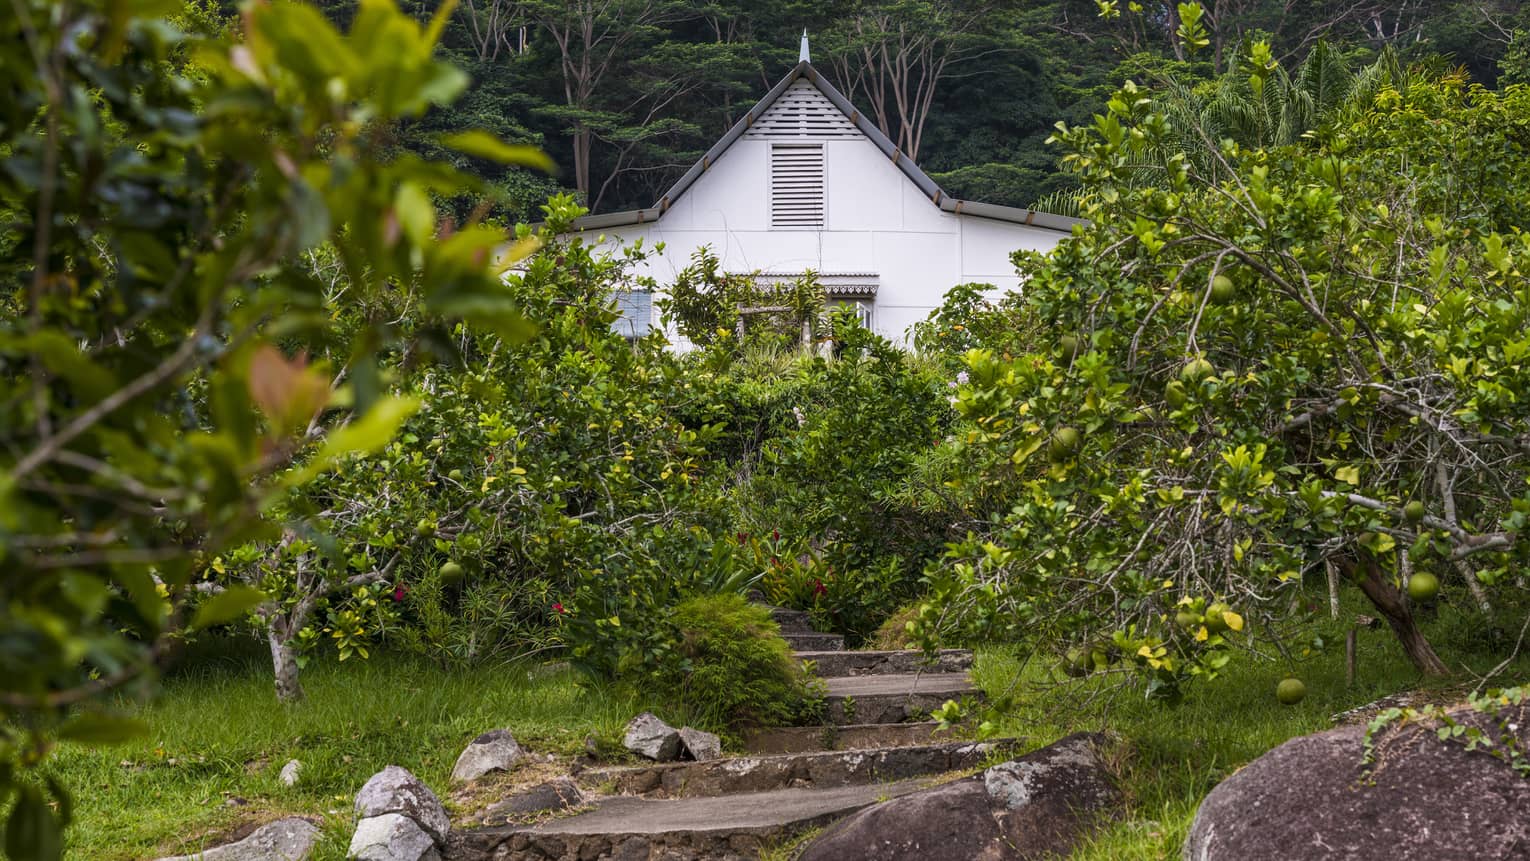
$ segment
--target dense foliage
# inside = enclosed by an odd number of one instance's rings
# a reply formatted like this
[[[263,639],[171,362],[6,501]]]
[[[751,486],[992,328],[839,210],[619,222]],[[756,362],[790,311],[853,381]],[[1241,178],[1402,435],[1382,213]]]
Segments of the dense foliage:
[[[1314,610],[1302,594],[1340,576],[1359,587],[1423,673],[1448,672],[1413,619],[1440,582],[1489,613],[1496,593],[1517,604],[1526,547],[1518,538],[1530,509],[1525,487],[1530,417],[1524,410],[1527,244],[1521,202],[1530,191],[1523,130],[1530,90],[1486,91],[1455,75],[1419,75],[1381,90],[1362,113],[1286,146],[1247,148],[1225,138],[1209,161],[1179,152],[1164,162],[1159,183],[1141,184],[1138,168],[1175,130],[1154,96],[1129,86],[1091,126],[1059,130],[1068,165],[1084,180],[1092,229],[1078,232],[1049,257],[1020,259],[1028,289],[980,312],[982,338],[963,358],[969,377],[958,393],[958,459],[946,474],[975,530],[929,574],[937,619],[930,625],[1076,646],[1096,666],[1135,665],[1149,676],[1149,694],[1178,697],[1185,679],[1223,666],[1229,641],[1250,620],[1265,637],[1296,631],[1283,624]]]
[[[1085,0],[1003,3],[986,0],[836,0],[828,2],[629,0],[591,4],[551,0],[463,0],[442,33],[446,53],[475,83],[467,97],[422,122],[400,125],[397,143],[435,154],[429,132],[468,126],[542,146],[565,168],[557,180],[596,212],[648,206],[796,62],[799,34],[808,30],[815,65],[908,154],[956,196],[1026,207],[1073,183],[1045,142],[1055,122],[1086,123],[1124,80],[1169,67],[1190,86],[1236,67],[1247,39],[1268,38],[1274,58],[1289,68],[1323,39],[1336,43],[1345,56],[1370,56],[1390,46],[1408,63],[1436,54],[1466,67],[1474,79],[1492,85],[1499,73],[1522,74],[1527,14],[1519,0],[1412,2],[1333,0],[1223,0],[1207,4],[1201,25],[1207,49],[1187,52],[1175,0],[1123,3]],[[465,164],[505,189],[513,213],[528,217],[551,189],[537,177],[478,161]],[[318,0],[332,17],[348,19],[357,0]],[[436,0],[411,0],[410,7],[426,18],[440,5]]]
[[[1310,649],[1321,602],[1352,582],[1427,675],[1450,670],[1416,623],[1440,599],[1491,633],[1524,604],[1527,439],[1530,87],[1486,88],[1424,53],[1444,47],[1481,77],[1525,78],[1519,4],[1186,4],[1051,1],[1016,10],[942,1],[755,8],[629,0],[599,5],[476,1],[398,10],[388,2],[254,5],[234,19],[216,4],[33,2],[1,23],[0,70],[11,98],[0,115],[0,656],[0,792],[10,857],[58,858],[70,804],[47,759],[55,738],[109,742],[141,728],[102,709],[109,696],[144,693],[170,652],[212,627],[255,632],[270,646],[278,699],[299,702],[301,665],[330,648],[341,661],[395,648],[444,666],[549,655],[569,659],[590,686],[673,690],[676,704],[717,727],[811,719],[816,695],[751,591],[861,643],[1003,641],[1076,675],[1110,671],[1155,699],[1176,700],[1243,648]],[[1090,220],[1049,256],[1017,255],[1025,294],[996,297],[981,284],[956,287],[904,350],[871,333],[809,277],[774,286],[729,278],[705,252],[669,286],[633,276],[651,247],[604,250],[565,230],[586,206],[525,167],[548,167],[538,151],[501,140],[548,141],[587,200],[642,202],[791,62],[795,46],[774,41],[815,24],[821,64],[912,154],[1014,204],[1056,190]],[[665,288],[660,307],[689,350],[617,332],[614,291]],[[1468,47],[1480,12],[1502,28],[1508,49]],[[621,36],[579,45],[583,13]],[[923,108],[899,98],[923,79]],[[1059,117],[1050,155],[1038,145]]]

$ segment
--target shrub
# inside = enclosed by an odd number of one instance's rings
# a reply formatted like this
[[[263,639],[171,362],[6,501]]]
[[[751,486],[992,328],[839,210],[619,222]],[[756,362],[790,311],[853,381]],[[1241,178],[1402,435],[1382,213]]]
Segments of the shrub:
[[[798,723],[816,714],[821,698],[816,694],[799,662],[795,660],[766,608],[751,604],[739,594],[719,594],[689,598],[675,607],[671,615],[671,653],[674,658],[649,674],[648,680],[659,690],[672,690],[700,722],[718,726]]]
[[[880,650],[896,650],[916,648],[918,645],[914,636],[908,629],[908,624],[918,619],[920,606],[917,602],[904,606],[885,621],[870,638],[869,644],[872,648]]]

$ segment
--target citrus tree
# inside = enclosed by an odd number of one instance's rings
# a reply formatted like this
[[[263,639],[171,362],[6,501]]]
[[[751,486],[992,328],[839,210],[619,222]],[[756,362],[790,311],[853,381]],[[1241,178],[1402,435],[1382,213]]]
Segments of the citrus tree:
[[[1066,162],[1084,181],[1089,222],[1047,257],[1019,255],[1026,292],[986,311],[985,342],[964,356],[970,380],[957,391],[956,463],[943,478],[962,491],[969,533],[929,575],[933,597],[920,623],[927,632],[960,628],[1073,644],[1074,669],[1131,668],[1147,675],[1149,694],[1176,698],[1185,680],[1224,665],[1231,639],[1250,622],[1271,633],[1306,580],[1354,583],[1391,627],[1409,658],[1426,675],[1449,670],[1417,626],[1413,608],[1442,588],[1486,610],[1494,589],[1518,589],[1527,547],[1519,538],[1530,511],[1530,404],[1527,393],[1530,239],[1522,231],[1530,174],[1524,152],[1529,89],[1487,92],[1454,76],[1432,76],[1379,92],[1370,110],[1294,145],[1267,150],[1222,143],[1215,177],[1183,157],[1169,159],[1160,183],[1134,185],[1139,155],[1177,134],[1151,95],[1128,84],[1090,127],[1058,127]]]
[[[454,228],[438,223],[430,196],[461,190],[466,180],[449,168],[408,157],[381,159],[379,127],[415,116],[462,91],[465,77],[432,56],[449,4],[425,27],[382,0],[362,2],[346,35],[307,5],[252,4],[231,41],[183,32],[175,23],[182,4],[165,0],[15,0],[0,21],[0,240],[0,712],[0,804],[9,810],[4,852],[11,858],[58,858],[69,813],[67,790],[50,776],[46,756],[55,739],[110,742],[141,729],[97,707],[108,694],[143,692],[183,631],[224,622],[279,596],[225,579],[209,564],[223,549],[306,525],[277,522],[269,513],[287,494],[348,459],[380,448],[417,404],[386,392],[374,357],[396,342],[388,319],[369,319],[334,362],[309,362],[293,350],[327,336],[340,304],[361,302],[397,284],[417,284],[427,313],[515,333],[527,330],[495,267],[504,232],[471,223]],[[526,163],[535,155],[468,131],[444,142],[477,156]],[[345,273],[345,293],[337,296],[314,276],[308,253],[331,248]]]

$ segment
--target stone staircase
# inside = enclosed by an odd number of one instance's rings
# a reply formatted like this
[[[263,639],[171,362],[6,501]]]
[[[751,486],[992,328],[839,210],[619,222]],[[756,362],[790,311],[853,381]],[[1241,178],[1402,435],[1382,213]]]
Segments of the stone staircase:
[[[456,861],[596,861],[689,861],[693,859],[755,859],[766,849],[878,802],[925,788],[947,773],[978,767],[993,753],[1015,752],[1016,741],[965,742],[936,733],[937,723],[922,719],[948,699],[981,698],[969,675],[973,655],[968,650],[943,650],[930,662],[918,651],[844,651],[843,637],[814,631],[805,612],[772,608],[783,637],[824,682],[827,690],[827,722],[824,726],[771,728],[755,731],[746,738],[746,754],[702,762],[680,762],[584,770],[576,779],[595,796],[592,810],[534,825],[486,827],[454,832],[447,858]]]

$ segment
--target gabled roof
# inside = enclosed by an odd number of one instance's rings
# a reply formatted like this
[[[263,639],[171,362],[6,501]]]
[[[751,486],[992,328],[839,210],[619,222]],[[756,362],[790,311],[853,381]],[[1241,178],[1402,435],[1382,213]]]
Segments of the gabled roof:
[[[945,211],[1066,232],[1082,220],[1048,213],[954,198],[948,195],[908,157],[902,154],[880,129],[858,110],[813,67],[810,61],[803,59],[715,144],[650,208],[586,216],[574,221],[575,229],[601,229],[656,221],[695,182],[800,78],[809,81],[915,184],[932,203]]]

